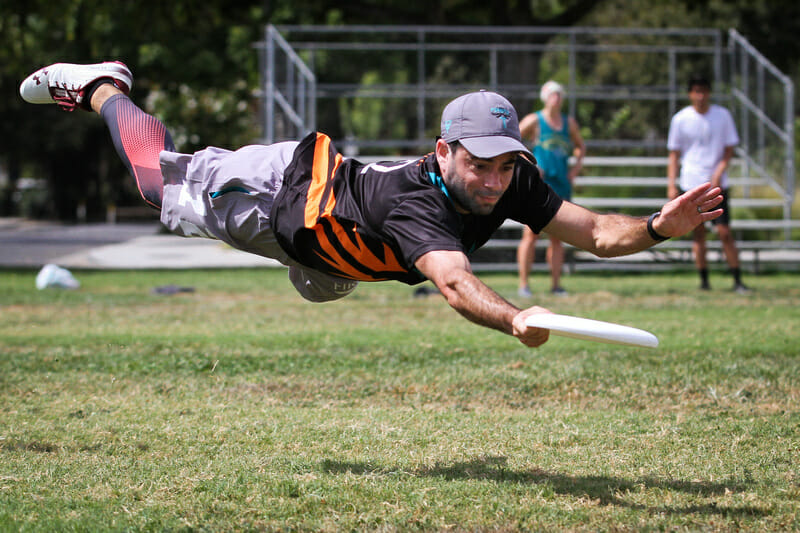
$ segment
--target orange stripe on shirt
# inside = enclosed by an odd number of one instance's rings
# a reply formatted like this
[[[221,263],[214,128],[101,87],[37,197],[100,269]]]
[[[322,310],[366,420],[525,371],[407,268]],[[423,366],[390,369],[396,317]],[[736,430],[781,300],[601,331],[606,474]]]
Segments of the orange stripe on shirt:
[[[312,181],[308,189],[304,217],[305,228],[312,228],[317,222],[319,215],[321,200],[325,190],[329,176],[329,152],[330,138],[322,133],[317,133],[312,170]]]
[[[384,248],[384,262],[375,256],[363,241],[361,237],[354,228],[353,233],[357,242],[356,245],[351,241],[344,227],[334,220],[330,219],[331,226],[341,246],[362,265],[375,272],[405,272],[406,270],[400,265],[392,251],[386,243],[382,243]]]
[[[321,248],[331,259],[316,252],[324,261],[339,271],[336,275],[346,278],[365,281],[382,281],[387,278],[376,278],[362,272],[354,267],[341,256],[327,238],[324,227],[320,224],[315,227],[314,230]]]
[[[336,201],[334,195],[333,186],[331,183],[329,195],[327,200],[325,208],[322,214],[322,217],[331,216],[333,209],[335,205]],[[341,154],[337,153],[335,157],[335,162],[330,174],[331,180],[333,179],[338,168],[342,162],[343,158]]]

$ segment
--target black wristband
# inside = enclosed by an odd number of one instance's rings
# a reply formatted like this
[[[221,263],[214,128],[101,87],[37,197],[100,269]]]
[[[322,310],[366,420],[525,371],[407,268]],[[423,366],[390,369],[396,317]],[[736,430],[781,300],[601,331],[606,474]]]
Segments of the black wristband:
[[[654,219],[660,215],[660,211],[652,214],[649,218],[647,222],[647,230],[651,238],[655,241],[660,242],[669,239],[669,237],[663,236],[657,233],[653,227],[653,223]]]

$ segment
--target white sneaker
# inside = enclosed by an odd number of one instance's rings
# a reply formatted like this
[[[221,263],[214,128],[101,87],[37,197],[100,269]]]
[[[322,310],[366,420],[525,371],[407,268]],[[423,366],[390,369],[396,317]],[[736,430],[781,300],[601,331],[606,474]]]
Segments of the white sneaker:
[[[106,78],[112,79],[116,87],[120,89],[124,94],[129,94],[133,81],[132,73],[125,64],[116,61],[85,65],[62,63],[58,63],[39,69],[24,80],[20,86],[20,95],[27,102],[37,104],[45,104],[56,103],[63,109],[71,111],[78,107],[88,109],[89,102],[84,102],[86,88],[99,79]]]

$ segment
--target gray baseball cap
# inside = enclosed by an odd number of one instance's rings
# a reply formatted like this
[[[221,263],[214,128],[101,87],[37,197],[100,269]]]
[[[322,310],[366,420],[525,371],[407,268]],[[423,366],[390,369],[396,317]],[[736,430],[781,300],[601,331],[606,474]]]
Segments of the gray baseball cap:
[[[448,143],[458,140],[473,156],[489,159],[508,152],[530,152],[521,140],[517,113],[509,101],[504,97],[496,93],[483,90],[482,91],[465,94],[450,102],[443,111],[441,121],[441,137]]]

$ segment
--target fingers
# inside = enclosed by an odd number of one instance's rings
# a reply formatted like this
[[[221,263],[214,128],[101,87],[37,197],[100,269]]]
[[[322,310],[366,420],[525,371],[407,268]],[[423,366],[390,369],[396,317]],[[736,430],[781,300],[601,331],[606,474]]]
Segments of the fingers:
[[[710,183],[704,183],[686,192],[682,197],[687,201],[697,204],[709,201],[714,198],[720,195],[721,191],[720,187],[712,187]]]
[[[515,317],[512,324],[513,328],[513,334],[520,342],[529,347],[537,347],[545,343],[549,338],[550,330],[546,329],[527,326],[525,320],[528,316],[539,313],[550,313],[549,310],[536,306],[520,311]]]
[[[708,186],[700,195],[694,199],[693,205],[699,214],[702,223],[712,220],[722,215],[723,209],[715,209],[724,200],[719,187],[712,187]],[[694,192],[697,189],[694,189],[690,192]]]
[[[712,187],[710,183],[705,183],[686,192],[677,199],[677,203],[672,205],[683,215],[680,216],[695,215],[690,211],[696,211],[702,221],[712,220],[722,214],[714,210],[723,200],[720,187]],[[693,220],[698,220],[692,216]]]
[[[714,197],[709,200],[699,201],[697,205],[697,208],[700,213],[705,213],[713,209],[720,204],[723,200],[723,196],[721,194]]]
[[[711,221],[722,215],[724,211],[723,209],[715,209],[717,210],[709,211],[701,213],[701,218],[703,222]]]
[[[528,327],[527,330],[523,336],[519,337],[520,342],[529,347],[537,347],[543,344],[549,340],[550,330],[541,328]]]
[[[701,203],[713,202],[714,206],[719,204],[723,200],[722,191],[719,187],[715,187],[708,189],[700,198]]]

